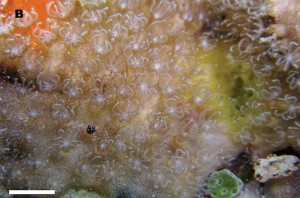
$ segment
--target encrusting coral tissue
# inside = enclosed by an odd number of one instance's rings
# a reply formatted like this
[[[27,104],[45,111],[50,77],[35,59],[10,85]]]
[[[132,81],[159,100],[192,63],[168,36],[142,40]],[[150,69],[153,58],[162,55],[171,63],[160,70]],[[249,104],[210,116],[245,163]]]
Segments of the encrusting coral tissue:
[[[299,170],[300,135],[300,0],[292,0],[172,0],[0,0],[0,192],[0,197],[12,197],[7,190],[46,189],[55,190],[55,197],[169,198],[220,197],[223,192],[228,197],[296,198],[300,195]],[[213,190],[213,178],[219,176],[224,177],[218,188]],[[271,175],[273,170],[277,170],[278,176]]]

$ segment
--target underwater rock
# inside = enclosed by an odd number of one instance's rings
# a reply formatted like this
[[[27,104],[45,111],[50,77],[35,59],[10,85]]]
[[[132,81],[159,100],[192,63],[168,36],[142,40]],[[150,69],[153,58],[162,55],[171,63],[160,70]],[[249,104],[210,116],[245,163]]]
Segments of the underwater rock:
[[[266,159],[259,159],[255,161],[254,166],[255,173],[254,174],[257,181],[261,182],[265,182],[270,179],[275,178],[287,176],[291,175],[294,171],[298,170],[300,165],[299,159],[295,156],[289,155],[282,155],[278,156],[274,154],[272,154],[268,156],[267,155]]]
[[[267,184],[264,185],[264,190],[263,191],[265,195],[266,198],[280,197],[281,198],[298,198],[300,193],[300,181],[299,179],[300,175],[300,171],[295,171],[297,172],[292,173],[292,175],[286,177],[275,179],[273,179],[265,183]]]
[[[240,193],[235,197],[238,198],[262,198],[263,194],[263,192],[261,188],[260,183],[256,181],[250,181],[249,183],[245,184]]]

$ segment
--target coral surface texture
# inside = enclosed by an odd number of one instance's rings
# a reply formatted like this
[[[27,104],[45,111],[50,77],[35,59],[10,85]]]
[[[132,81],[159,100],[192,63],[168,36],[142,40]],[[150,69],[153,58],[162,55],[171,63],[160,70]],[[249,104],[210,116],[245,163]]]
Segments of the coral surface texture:
[[[300,0],[77,0],[0,0],[0,197],[12,197],[7,190],[46,189],[55,190],[55,197],[158,198],[234,197],[247,198],[295,198],[300,197],[299,157],[300,145]]]

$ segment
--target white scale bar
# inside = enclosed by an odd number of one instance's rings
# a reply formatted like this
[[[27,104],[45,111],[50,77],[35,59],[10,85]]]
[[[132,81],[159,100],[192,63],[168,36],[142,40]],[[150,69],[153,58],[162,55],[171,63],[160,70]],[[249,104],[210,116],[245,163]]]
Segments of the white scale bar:
[[[16,195],[25,195],[40,194],[45,194],[43,195],[50,194],[55,194],[55,190],[9,190],[9,194]]]

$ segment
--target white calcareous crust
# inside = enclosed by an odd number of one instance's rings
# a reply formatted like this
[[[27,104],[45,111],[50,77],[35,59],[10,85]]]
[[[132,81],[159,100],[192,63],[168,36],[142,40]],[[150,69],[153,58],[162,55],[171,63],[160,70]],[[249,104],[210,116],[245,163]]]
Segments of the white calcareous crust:
[[[298,170],[299,166],[299,160],[296,156],[290,155],[284,155],[278,156],[274,154],[272,154],[268,156],[267,155],[266,159],[259,159],[254,163],[255,177],[257,181],[261,182],[265,182],[270,179],[275,178],[287,176],[291,175],[294,171]]]

